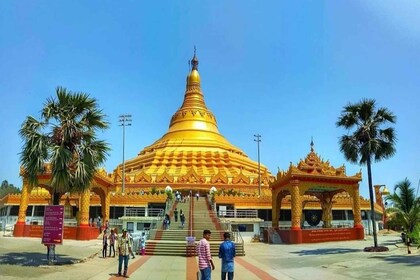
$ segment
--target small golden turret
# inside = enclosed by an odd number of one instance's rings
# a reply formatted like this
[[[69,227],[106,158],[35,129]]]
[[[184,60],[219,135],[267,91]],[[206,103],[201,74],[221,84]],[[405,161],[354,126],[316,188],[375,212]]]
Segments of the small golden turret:
[[[188,85],[194,86],[200,86],[200,76],[198,72],[198,66],[199,62],[197,56],[196,58],[196,53],[194,50],[194,56],[192,60],[191,61],[192,68],[191,72],[188,77]]]

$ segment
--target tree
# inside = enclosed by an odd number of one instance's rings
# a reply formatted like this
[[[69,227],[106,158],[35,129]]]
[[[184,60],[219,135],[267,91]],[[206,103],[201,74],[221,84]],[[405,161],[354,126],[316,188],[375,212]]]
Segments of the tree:
[[[7,180],[3,180],[1,184],[0,191],[0,198],[1,198],[10,193],[19,193],[20,191],[20,189],[16,187],[12,184],[9,184]]]
[[[394,186],[394,193],[387,196],[385,198],[386,201],[391,201],[393,206],[387,209],[391,213],[395,213],[394,217],[398,223],[402,225],[407,232],[407,234],[411,234],[414,230],[415,226],[420,223],[420,198],[416,198],[414,188],[411,188],[411,182],[406,178]]]
[[[3,189],[7,188],[9,185],[8,181],[7,180],[3,180],[1,184],[1,187],[0,188]]]
[[[367,166],[369,191],[370,198],[371,214],[373,220],[375,216],[371,166],[373,160],[378,161],[392,157],[396,151],[395,147],[396,139],[394,128],[390,127],[382,128],[389,123],[395,124],[396,120],[396,116],[386,108],[382,107],[376,110],[376,101],[373,99],[362,99],[359,103],[346,105],[343,109],[341,114],[336,124],[338,127],[342,127],[348,130],[349,134],[341,136],[339,141],[340,149],[343,153],[346,159],[353,163]],[[376,223],[373,224],[374,247],[378,247],[376,232]]]
[[[61,195],[66,192],[82,192],[89,188],[96,170],[105,160],[108,154],[109,148],[107,143],[96,138],[97,130],[105,130],[109,125],[105,120],[105,116],[98,107],[97,100],[84,93],[74,93],[59,86],[56,90],[56,98],[48,98],[41,112],[41,119],[38,120],[29,115],[23,123],[19,132],[24,142],[20,158],[20,162],[24,170],[23,177],[27,179],[30,185],[37,185],[39,175],[50,171],[50,183],[54,193],[53,198],[53,204],[58,206]]]

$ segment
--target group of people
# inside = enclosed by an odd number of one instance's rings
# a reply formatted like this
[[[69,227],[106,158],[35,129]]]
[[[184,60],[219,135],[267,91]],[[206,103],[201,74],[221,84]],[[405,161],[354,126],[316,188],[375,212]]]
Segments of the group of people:
[[[102,257],[105,258],[107,257],[107,253],[108,247],[109,245],[109,253],[108,257],[112,257],[111,256],[113,250],[113,257],[115,257],[115,242],[117,238],[117,234],[115,233],[114,229],[111,229],[109,233],[107,229],[106,229],[103,231],[102,242],[103,247],[102,252]]]
[[[173,212],[174,217],[174,221],[177,223],[179,218],[181,224],[181,228],[184,228],[185,224],[185,216],[182,210],[182,209],[178,211],[176,207],[175,210]],[[165,214],[165,216],[163,222],[163,228],[164,230],[168,230],[170,226],[171,222],[171,219],[169,214]]]
[[[121,236],[118,236],[114,229],[111,229],[109,234],[105,229],[103,233],[103,247],[102,254],[103,258],[107,258],[107,250],[109,244],[109,253],[108,257],[111,257],[112,251],[115,258],[115,242],[117,242],[118,262],[118,276],[122,276],[127,277],[128,265],[130,255],[134,259],[133,238],[124,227]],[[203,230],[203,237],[197,245],[197,249],[198,263],[202,280],[211,280],[211,271],[215,269],[215,266],[211,254],[209,241],[211,234],[211,230]],[[236,254],[235,244],[230,240],[231,236],[229,232],[224,232],[224,240],[219,247],[218,255],[222,262],[221,277],[222,280],[228,279],[229,280],[233,280],[234,274],[234,258]],[[145,234],[143,231],[140,241],[141,254],[145,255],[145,243],[146,239]]]
[[[103,225],[102,220],[102,219],[100,215],[99,214],[97,218],[90,218],[89,221],[90,226],[94,227],[96,226],[98,228],[99,232],[99,234],[102,233],[103,229],[107,230],[108,228],[109,230],[109,222],[107,219]]]
[[[125,277],[127,276],[128,264],[129,258],[135,258],[135,249],[133,245],[134,244],[132,235],[124,228],[120,237],[113,228],[108,232],[106,228],[103,232],[103,244],[102,257],[106,259],[107,255],[108,245],[109,247],[109,253],[108,257],[111,257],[112,251],[115,258],[115,243],[117,244],[118,260],[118,276],[122,275]],[[145,232],[142,232],[139,242],[139,254],[145,255],[145,251],[146,239]]]
[[[185,195],[178,191],[176,191],[174,195],[177,202],[185,203],[191,199],[189,198],[193,198],[193,193],[191,189],[188,194],[189,195]],[[200,193],[198,192],[194,195],[198,201],[199,198],[200,196]]]
[[[179,215],[179,219],[181,223],[181,228],[184,228],[185,222],[185,216],[182,210],[182,208],[179,212],[176,207],[173,213],[174,213],[174,218],[175,222],[178,222],[178,213]]]
[[[170,226],[171,221],[170,218],[169,214],[165,214],[164,220],[163,223],[163,228],[164,230],[168,230]]]
[[[215,269],[215,266],[211,256],[209,239],[210,241],[211,231],[209,230],[203,230],[203,238],[199,242],[197,246],[197,252],[199,269],[201,274],[201,280],[211,280],[211,271]],[[230,233],[225,231],[224,236],[224,240],[219,247],[218,255],[222,262],[221,277],[222,280],[226,280],[226,275],[228,280],[233,280],[234,274],[234,258],[236,254],[235,244],[230,240]]]

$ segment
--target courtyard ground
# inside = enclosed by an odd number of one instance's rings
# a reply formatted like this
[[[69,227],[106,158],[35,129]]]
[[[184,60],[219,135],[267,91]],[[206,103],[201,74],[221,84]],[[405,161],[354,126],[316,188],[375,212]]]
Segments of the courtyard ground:
[[[262,243],[245,243],[246,256],[235,258],[235,279],[239,280],[268,279],[399,279],[419,279],[420,269],[420,250],[414,247],[411,248],[412,254],[408,256],[406,247],[401,243],[399,234],[392,232],[378,235],[379,244],[387,246],[390,250],[388,252],[374,253],[363,252],[363,248],[373,245],[372,237],[368,236],[366,240],[309,244],[287,245],[270,245]],[[63,245],[56,247],[57,261],[54,265],[47,265],[46,248],[40,242],[40,238],[19,238],[0,236],[0,276],[2,280],[17,279],[75,279],[79,280],[90,279],[117,279],[115,275],[118,263],[116,258],[102,258],[100,253],[101,249],[101,240],[81,241],[65,240]],[[173,280],[182,279],[196,279],[196,258],[161,256],[138,256],[130,260],[129,273],[131,279],[148,279],[152,280],[169,279]],[[212,275],[213,279],[220,279],[220,262],[216,257],[215,262],[216,268]]]

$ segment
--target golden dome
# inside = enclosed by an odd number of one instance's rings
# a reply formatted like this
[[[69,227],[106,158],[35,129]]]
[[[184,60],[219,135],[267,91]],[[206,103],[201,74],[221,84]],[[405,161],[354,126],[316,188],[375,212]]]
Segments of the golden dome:
[[[187,78],[187,84],[183,103],[171,118],[168,131],[159,139],[151,145],[146,147],[134,158],[125,162],[126,173],[132,182],[136,183],[136,178],[150,176],[153,183],[159,183],[162,178],[166,178],[173,186],[177,183],[182,184],[191,179],[184,179],[189,176],[198,176],[202,179],[197,181],[202,189],[209,184],[213,184],[217,177],[218,182],[222,181],[229,184],[233,182],[257,186],[256,179],[258,175],[258,163],[250,160],[244,152],[227,141],[219,132],[215,116],[205,105],[203,92],[201,91],[200,76],[198,70],[198,60],[195,53],[191,62],[192,68]],[[264,175],[267,179],[270,175],[266,167],[261,166],[262,182]]]
[[[190,74],[189,76],[188,74],[188,85],[191,85],[195,83],[198,84],[200,84],[200,76],[197,70],[192,70]]]

